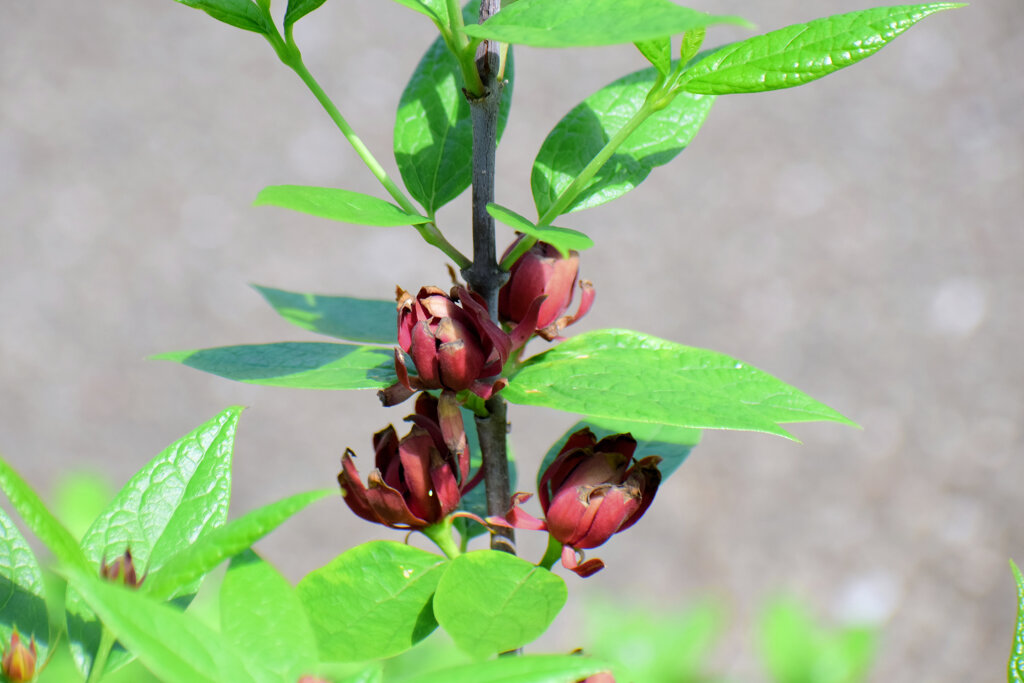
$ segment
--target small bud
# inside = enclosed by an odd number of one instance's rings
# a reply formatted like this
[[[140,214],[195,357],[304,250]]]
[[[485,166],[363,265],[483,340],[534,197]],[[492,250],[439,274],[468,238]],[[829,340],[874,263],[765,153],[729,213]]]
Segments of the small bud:
[[[137,574],[129,547],[123,555],[116,558],[112,563],[107,564],[105,557],[101,562],[101,567],[100,572],[101,576],[109,581],[116,583],[120,583],[131,588],[137,588],[145,580],[145,575],[139,578]]]
[[[0,667],[10,683],[21,683],[30,681],[34,678],[37,660],[37,650],[33,635],[29,648],[25,647],[20,638],[16,627],[12,633],[10,645],[4,653]]]

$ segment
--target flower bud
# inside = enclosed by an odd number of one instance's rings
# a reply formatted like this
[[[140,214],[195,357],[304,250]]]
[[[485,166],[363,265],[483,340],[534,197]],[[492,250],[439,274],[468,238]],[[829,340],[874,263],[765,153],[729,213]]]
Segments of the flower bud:
[[[574,315],[566,315],[573,299],[579,268],[579,253],[571,250],[568,257],[563,257],[553,245],[538,241],[514,263],[509,273],[509,280],[499,291],[499,317],[504,322],[519,324],[526,318],[534,301],[543,296],[536,324],[536,331],[540,336],[549,341],[557,338],[563,329],[585,315],[593,303],[594,291],[590,281],[579,281],[581,296],[579,308]],[[504,252],[507,257],[519,239]]]
[[[113,582],[122,584],[132,588],[137,588],[145,580],[145,575],[139,578],[136,571],[130,549],[131,548],[127,548],[122,556],[117,557],[112,563],[107,564],[105,557],[101,562],[101,566],[100,573],[103,578]]]
[[[33,635],[31,640],[30,647],[26,648],[21,639],[15,626],[11,637],[10,646],[4,651],[0,668],[8,681],[12,683],[21,683],[30,681],[34,678],[37,660],[37,649]]]
[[[585,428],[572,434],[540,478],[539,501],[545,515],[545,521],[537,520],[520,509],[519,504],[529,498],[528,494],[516,494],[505,521],[514,527],[526,529],[546,529],[563,546],[562,565],[584,577],[599,571],[604,565],[598,558],[581,563],[582,550],[599,546],[616,533],[625,530],[637,522],[652,502],[661,479],[657,466],[662,458],[652,455],[635,462],[633,456],[637,443],[630,434],[610,435],[598,441],[592,432]]]
[[[368,477],[368,485],[364,486],[354,463],[355,454],[348,448],[342,459],[342,469],[338,476],[344,499],[354,513],[366,520],[401,529],[420,529],[439,522],[456,509],[463,493],[477,482],[469,482],[469,452],[459,407],[453,391],[445,391],[439,400],[427,393],[421,393],[416,402],[416,413],[405,419],[413,424],[409,433],[400,440],[392,425],[374,435],[375,468]]]
[[[395,405],[419,390],[446,389],[456,392],[468,389],[485,399],[504,385],[504,381],[495,379],[500,373],[511,352],[512,338],[491,320],[482,299],[461,286],[453,289],[450,297],[437,287],[423,287],[415,298],[402,288],[397,288],[398,332],[399,349],[395,350],[395,366],[399,382],[379,394],[384,405]],[[410,377],[404,354],[409,354],[417,374]]]

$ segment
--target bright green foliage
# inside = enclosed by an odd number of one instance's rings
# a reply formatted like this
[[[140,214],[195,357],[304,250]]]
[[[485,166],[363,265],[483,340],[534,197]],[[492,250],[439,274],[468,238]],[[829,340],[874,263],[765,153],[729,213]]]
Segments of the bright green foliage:
[[[75,538],[81,538],[94,520],[107,506],[116,493],[108,478],[91,472],[78,471],[62,473],[59,477],[54,490],[52,508],[57,517]]]
[[[804,607],[795,602],[782,600],[769,605],[761,616],[759,627],[760,649],[765,666],[773,681],[780,683],[861,683],[866,680],[877,648],[877,635],[874,629],[863,627],[850,627],[829,631],[814,623]]]
[[[201,10],[218,20],[241,29],[269,35],[274,29],[268,24],[267,18],[258,6],[249,0],[175,0],[182,4]]]
[[[395,301],[357,299],[359,298],[293,292],[255,285],[254,287],[283,318],[292,324],[307,330],[349,341],[393,345],[397,343],[396,306]]]
[[[662,37],[635,43],[636,47],[653,66],[662,74],[667,76],[671,70],[672,55],[671,53],[672,45],[670,36]]]
[[[242,408],[232,406],[169,446],[129,480],[106,509],[95,521],[82,539],[81,547],[90,563],[88,572],[96,574],[102,559],[111,562],[130,549],[139,579],[148,571],[156,571],[175,555],[188,548],[199,539],[224,523],[227,515],[231,482],[231,464],[235,433]],[[66,599],[69,645],[82,674],[88,675],[100,642],[100,626],[75,590],[69,590]],[[128,661],[127,653],[117,648],[107,662],[107,670],[112,670]]]
[[[298,583],[297,592],[318,640],[321,656],[328,661],[358,661],[393,656],[410,648],[432,632],[437,626],[431,607],[432,596],[447,563],[443,557],[399,543],[387,541],[373,541],[348,550],[326,565],[310,573]]]
[[[247,653],[265,669],[275,674],[283,681],[293,681],[309,671],[318,660],[316,640],[305,611],[292,586],[274,567],[249,550],[233,559],[221,586],[219,602],[221,633],[237,651]]]
[[[547,629],[566,601],[567,591],[564,580],[548,571],[507,553],[493,550],[481,550],[464,554],[453,560],[438,583],[433,605],[434,613],[439,623],[461,649],[476,657],[482,658],[496,653],[514,649],[533,641]]]
[[[1016,581],[1018,601],[1018,607],[1015,633],[1008,665],[1008,683],[1024,683],[1024,577],[1015,563],[1011,559],[1010,564]]]
[[[526,655],[513,657],[505,657],[425,674],[406,679],[406,683],[570,683],[610,669],[607,663],[583,656],[549,655]]]
[[[166,604],[160,604],[133,590],[100,580],[89,574],[73,571],[68,574],[69,583],[121,642],[165,683],[281,683],[277,676],[235,650],[224,637],[194,617]]]
[[[428,215],[434,216],[438,209],[454,199],[470,186],[472,178],[472,125],[469,105],[463,92],[462,74],[458,61],[442,38],[438,38],[430,46],[415,69],[401,97],[396,114],[394,134],[394,152],[400,173],[408,191],[425,209]],[[514,79],[514,61],[509,50],[497,124],[499,141],[506,123],[511,104]],[[473,20],[471,10],[467,7],[467,20]]]
[[[0,487],[7,496],[16,512],[36,536],[54,555],[60,563],[66,566],[86,569],[92,567],[75,540],[59,521],[55,518],[35,492],[6,461],[0,458]]]
[[[0,596],[0,650],[5,651],[10,646],[12,633],[16,629],[27,648],[34,637],[36,643],[39,663],[46,660],[51,640],[44,579],[38,563],[30,547],[9,516],[0,508]]]
[[[395,0],[399,3],[407,7],[423,14],[440,26],[448,26],[449,21],[449,17],[446,0]]]
[[[658,468],[663,478],[667,478],[683,463],[702,436],[700,430],[661,424],[634,422],[610,418],[588,418],[573,425],[547,452],[538,470],[537,480],[538,484],[545,470],[559,453],[571,434],[583,428],[589,428],[598,439],[614,434],[629,433],[637,440],[637,447],[633,457],[638,460],[650,455],[657,455],[663,459]]]
[[[327,0],[289,0],[284,20],[284,25],[286,30],[290,27],[297,21],[306,15],[319,8]]]
[[[490,203],[485,207],[489,214],[496,220],[518,231],[554,246],[563,257],[568,257],[570,250],[582,251],[591,248],[594,244],[593,240],[583,233],[571,229],[549,226],[540,228],[518,213],[494,203]]]
[[[688,92],[710,94],[751,93],[798,86],[822,77],[872,55],[923,18],[936,12],[962,6],[956,3],[933,3],[929,4],[879,8],[828,17],[792,26],[734,43],[714,52],[697,63],[682,76],[681,85]]]
[[[411,225],[429,222],[429,218],[404,211],[396,205],[369,195],[335,188],[289,185],[267,186],[260,191],[253,206],[271,205],[341,222],[370,226],[387,227]]]
[[[677,5],[667,0],[519,0],[506,6],[482,25],[466,26],[466,33],[473,37],[538,47],[578,47],[634,43],[682,33],[691,29],[718,24],[748,24],[742,18],[727,16],[715,16]]]
[[[298,494],[254,510],[241,517],[215,529],[179,552],[151,576],[146,581],[142,588],[149,595],[161,600],[169,599],[187,588],[225,560],[243,552],[295,514],[310,504],[336,492],[332,489]]]
[[[682,610],[665,608],[653,609],[615,607],[606,604],[588,605],[586,612],[586,651],[613,663],[616,680],[649,683],[710,683],[719,679],[708,676],[708,660],[726,626],[723,611],[716,603],[704,602]]]
[[[778,425],[782,423],[828,420],[852,424],[847,418],[779,380],[747,364],[720,353],[689,347],[628,330],[600,330],[579,335],[529,360],[512,378],[503,393],[509,402],[547,407],[592,416],[697,428],[760,431],[793,438]]]
[[[619,79],[593,94],[570,111],[549,133],[535,159],[531,175],[531,186],[538,214],[543,216],[595,156],[641,109],[658,76],[656,69],[645,69]],[[594,207],[620,197],[640,184],[655,167],[666,164],[677,156],[698,133],[714,101],[713,97],[681,93],[662,109],[653,113],[630,135],[598,173],[581,191],[563,213]]]
[[[245,345],[163,353],[151,357],[160,360],[170,360],[206,372],[237,381],[262,385],[310,389],[376,389],[392,385],[396,380],[393,351],[380,347],[326,343],[283,342],[271,344]]]

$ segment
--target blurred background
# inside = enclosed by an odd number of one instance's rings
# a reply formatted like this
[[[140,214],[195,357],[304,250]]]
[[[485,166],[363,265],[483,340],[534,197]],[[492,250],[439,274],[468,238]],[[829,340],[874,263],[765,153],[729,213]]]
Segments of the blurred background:
[[[573,331],[621,326],[728,353],[784,379],[859,422],[863,431],[829,424],[795,425],[800,444],[760,434],[710,433],[663,489],[642,523],[598,551],[608,568],[586,581],[569,575],[571,601],[541,645],[546,651],[577,647],[592,616],[586,601],[611,596],[618,605],[680,614],[709,598],[721,606],[727,627],[710,655],[710,669],[739,681],[765,681],[752,625],[768,599],[792,595],[821,625],[874,624],[882,630],[871,680],[889,683],[995,681],[1004,676],[1016,606],[1008,559],[1024,560],[1024,363],[1021,359],[1024,301],[1024,81],[1017,62],[1024,49],[1024,8],[1018,0],[986,0],[930,17],[866,62],[794,91],[720,98],[691,147],[622,200],[559,220],[594,237],[580,274],[596,283],[597,305]],[[119,484],[169,443],[232,403],[246,405],[237,443],[233,509],[237,513],[295,492],[332,484],[345,446],[369,456],[371,434],[409,411],[381,409],[373,392],[311,392],[239,384],[146,357],[159,351],[318,338],[281,320],[249,285],[387,299],[395,288],[447,283],[444,260],[409,228],[375,229],[340,224],[250,203],[262,186],[283,183],[328,185],[385,196],[296,76],[279,63],[267,42],[170,0],[71,3],[64,0],[5,0],[0,37],[0,451],[51,500],[60,475],[86,468]],[[296,36],[310,69],[376,155],[397,178],[390,147],[395,105],[408,77],[433,37],[430,21],[392,1],[333,0],[297,25]],[[561,51],[518,49],[514,106],[498,158],[498,202],[533,216],[528,180],[533,155],[552,126],[576,103],[611,80],[646,65],[633,47]],[[258,547],[294,580],[353,545],[383,534],[350,514],[339,498],[314,505]],[[577,416],[513,407],[513,440],[526,489],[543,454]],[[850,0],[822,3],[722,1],[699,9],[744,15],[763,31],[868,5]],[[466,196],[440,212],[442,230],[468,251]],[[746,35],[723,27],[709,31],[708,46]],[[521,535],[524,555],[539,558],[541,540]]]

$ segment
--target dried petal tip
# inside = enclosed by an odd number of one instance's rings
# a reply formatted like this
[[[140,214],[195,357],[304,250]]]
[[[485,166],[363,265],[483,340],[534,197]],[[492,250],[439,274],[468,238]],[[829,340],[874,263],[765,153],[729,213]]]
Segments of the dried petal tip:
[[[28,649],[23,643],[16,628],[14,628],[11,638],[10,645],[4,653],[0,667],[7,680],[13,683],[21,683],[30,681],[34,678],[37,660],[37,650],[33,635]]]
[[[141,578],[137,575],[130,549],[131,548],[127,548],[124,554],[116,558],[112,563],[107,564],[105,557],[101,562],[101,566],[100,573],[103,578],[116,583],[121,583],[132,588],[137,588],[145,579],[145,574]]]

